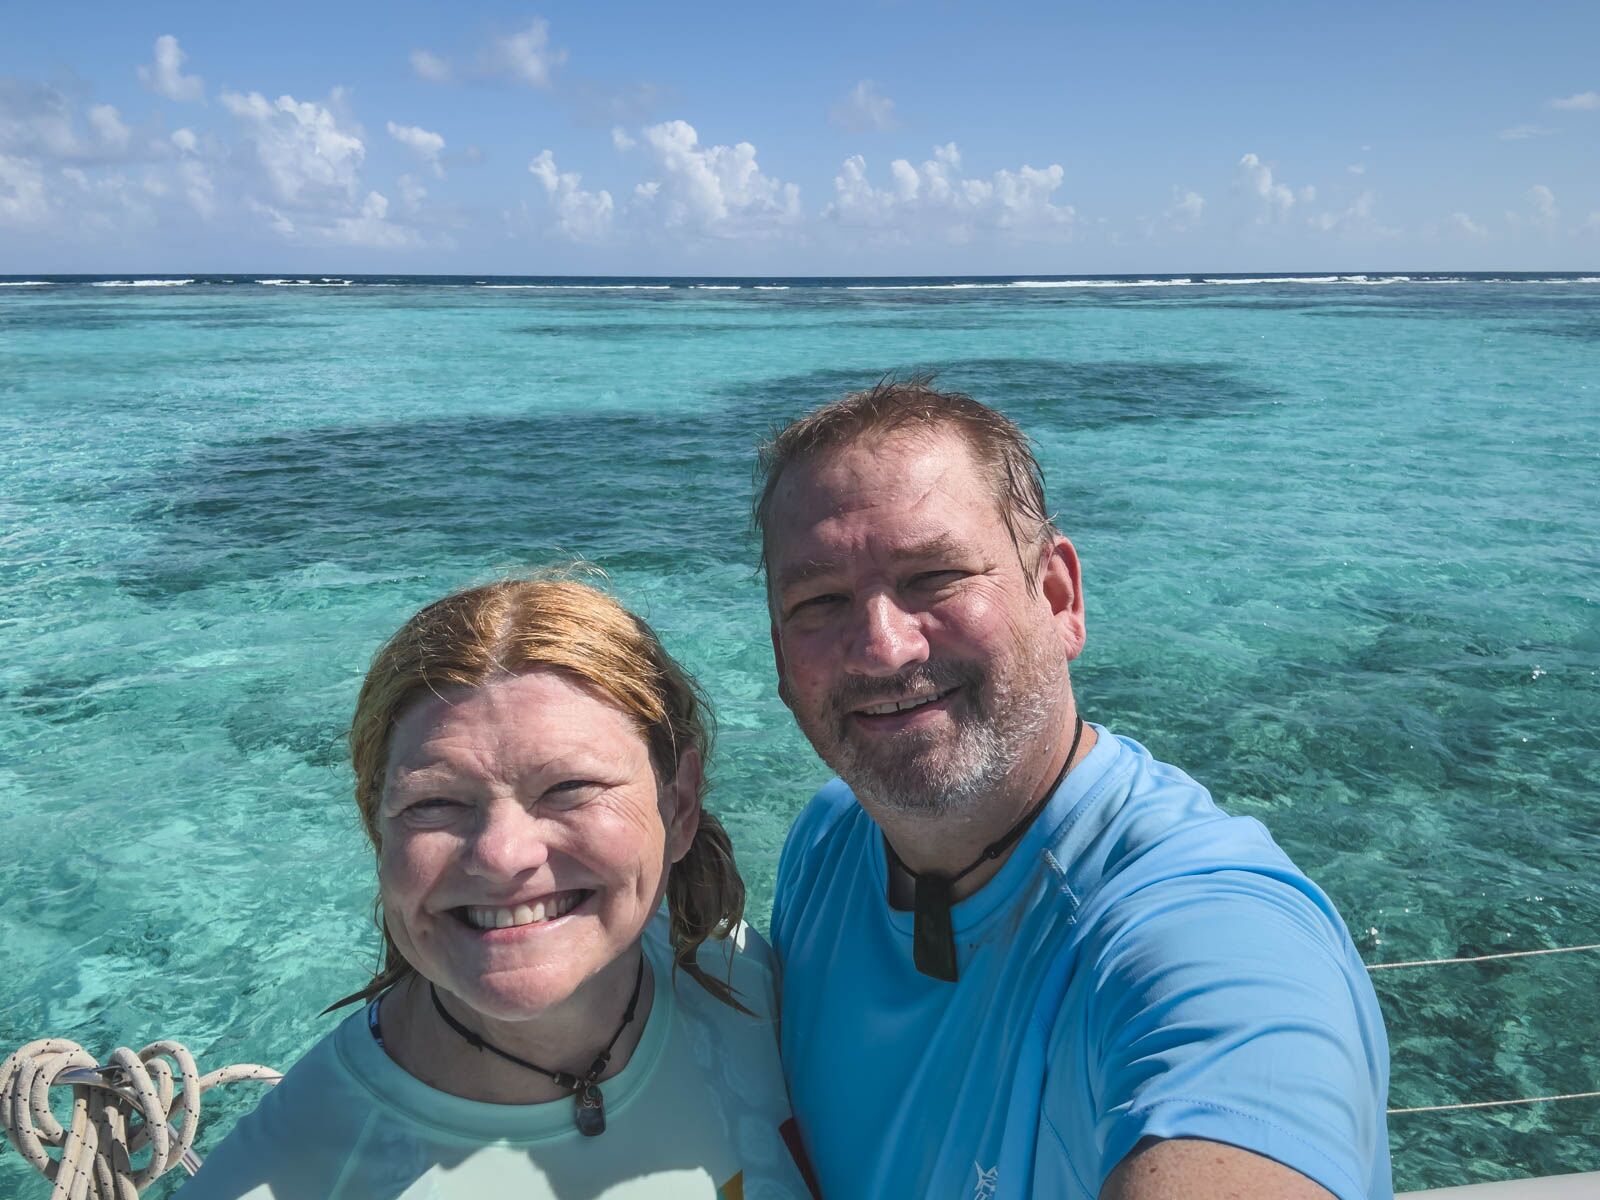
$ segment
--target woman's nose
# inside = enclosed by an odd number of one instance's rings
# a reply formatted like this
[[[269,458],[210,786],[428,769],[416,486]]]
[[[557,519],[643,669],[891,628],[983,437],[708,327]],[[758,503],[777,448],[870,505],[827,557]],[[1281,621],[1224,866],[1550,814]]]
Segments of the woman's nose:
[[[520,803],[506,802],[491,805],[481,816],[466,852],[466,868],[468,873],[495,880],[512,879],[541,867],[548,859],[546,822],[528,812]]]
[[[850,668],[862,674],[876,676],[891,676],[909,666],[925,661],[928,656],[928,646],[917,615],[902,608],[889,594],[876,594],[866,598],[859,609],[851,647]]]

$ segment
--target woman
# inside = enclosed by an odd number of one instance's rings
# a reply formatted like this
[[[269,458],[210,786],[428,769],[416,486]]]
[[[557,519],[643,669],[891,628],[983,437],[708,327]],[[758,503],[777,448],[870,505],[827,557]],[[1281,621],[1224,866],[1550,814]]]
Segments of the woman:
[[[369,1001],[310,1051],[213,1154],[183,1196],[260,1200],[452,1200],[456,1198],[803,1197],[809,1192],[789,1147],[798,1147],[776,1052],[771,951],[740,922],[744,894],[725,831],[701,806],[709,718],[695,686],[644,624],[598,590],[569,580],[520,580],[469,589],[423,608],[378,652],[361,691],[350,736],[358,806],[376,853],[385,965],[367,987],[344,1001]]]

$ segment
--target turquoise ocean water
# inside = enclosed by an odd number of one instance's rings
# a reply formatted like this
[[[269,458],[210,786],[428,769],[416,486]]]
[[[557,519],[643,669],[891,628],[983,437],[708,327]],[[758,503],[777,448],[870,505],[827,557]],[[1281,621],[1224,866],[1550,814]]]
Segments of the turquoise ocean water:
[[[244,1060],[286,1065],[339,1019],[318,1010],[362,983],[376,955],[371,861],[353,810],[341,738],[367,658],[407,614],[448,589],[577,554],[595,560],[707,686],[721,717],[711,802],[731,829],[761,928],[786,825],[825,773],[777,701],[747,513],[752,447],[775,423],[890,371],[924,368],[1014,415],[1037,439],[1054,506],[1084,560],[1090,643],[1074,674],[1084,711],[1204,781],[1232,812],[1257,816],[1336,900],[1369,963],[1600,943],[1600,277],[1371,276],[1285,279],[609,281],[375,278],[264,282],[265,276],[206,277],[158,287],[102,279],[5,281],[0,298],[0,1054],[43,1034],[75,1038],[96,1054],[170,1035],[212,1066]],[[1583,953],[1378,973],[1393,1046],[1392,1105],[1407,1107],[1600,1090],[1600,953]],[[1600,1100],[1391,1118],[1398,1185],[1416,1187],[1600,1167]],[[253,1096],[239,1088],[207,1096],[212,1145]],[[0,1154],[0,1195],[44,1194],[9,1149]]]

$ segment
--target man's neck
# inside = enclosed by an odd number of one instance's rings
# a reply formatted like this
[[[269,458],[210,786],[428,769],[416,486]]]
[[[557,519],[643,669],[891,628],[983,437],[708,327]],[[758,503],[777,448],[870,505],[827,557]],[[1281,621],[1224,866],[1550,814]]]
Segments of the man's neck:
[[[897,812],[871,812],[891,847],[889,901],[894,907],[910,909],[913,890],[910,872],[954,875],[969,866],[1031,811],[1054,784],[1087,756],[1097,741],[1095,731],[1086,724],[1076,749],[1072,749],[1077,717],[1075,705],[1069,700],[1063,721],[1048,741],[1048,752],[1019,765],[1005,784],[978,806],[964,812],[927,816]],[[957,902],[977,892],[999,871],[1015,848],[1015,842],[992,860],[983,863],[955,884],[951,896]],[[894,858],[906,869],[896,869]]]

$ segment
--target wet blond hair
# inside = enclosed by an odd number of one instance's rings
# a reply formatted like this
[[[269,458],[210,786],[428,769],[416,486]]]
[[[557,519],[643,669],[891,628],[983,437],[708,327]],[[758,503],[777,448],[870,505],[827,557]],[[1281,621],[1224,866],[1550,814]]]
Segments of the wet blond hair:
[[[415,703],[450,686],[476,687],[503,676],[540,668],[556,670],[595,688],[633,720],[646,742],[659,785],[674,782],[683,752],[692,748],[706,764],[714,737],[712,712],[695,680],[668,654],[650,626],[596,587],[565,577],[504,580],[460,591],[431,603],[408,620],[376,654],[360,691],[349,737],[357,804],[366,833],[376,853],[382,845],[379,811],[392,734],[398,720]],[[745,893],[726,831],[712,814],[702,809],[698,829],[685,856],[670,868],[666,891],[674,963],[719,999],[741,1009],[729,984],[705,972],[697,962],[697,950],[708,938],[726,936],[742,919]],[[375,918],[384,939],[384,959],[369,984],[329,1008],[375,996],[416,971],[397,948],[385,924],[380,901],[375,901]]]

